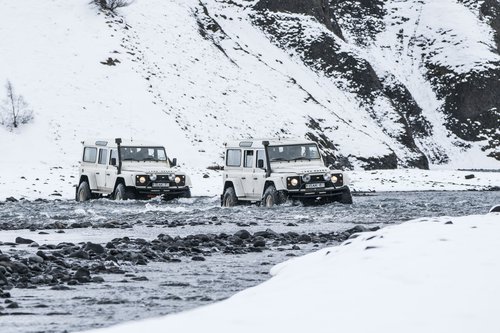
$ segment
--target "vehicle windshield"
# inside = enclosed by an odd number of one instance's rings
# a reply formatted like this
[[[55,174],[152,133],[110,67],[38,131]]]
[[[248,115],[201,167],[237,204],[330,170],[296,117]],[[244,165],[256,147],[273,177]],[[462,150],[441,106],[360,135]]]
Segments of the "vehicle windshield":
[[[120,149],[121,157],[122,161],[166,161],[167,159],[164,147],[125,147],[121,146]]]
[[[320,155],[316,144],[297,144],[295,145],[269,146],[268,149],[269,158],[271,162],[276,161],[284,161],[311,160],[320,159]]]

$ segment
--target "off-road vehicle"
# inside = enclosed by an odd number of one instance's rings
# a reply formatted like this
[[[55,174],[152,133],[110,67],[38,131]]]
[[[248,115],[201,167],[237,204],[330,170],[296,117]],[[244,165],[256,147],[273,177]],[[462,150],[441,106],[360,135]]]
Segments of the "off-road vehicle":
[[[221,205],[228,207],[244,202],[257,202],[269,207],[278,204],[284,203],[287,199],[298,200],[305,203],[337,201],[348,204],[352,203],[352,196],[348,186],[349,180],[346,174],[338,170],[331,170],[326,167],[317,145],[313,142],[304,140],[260,140],[251,139],[226,143],[225,162],[223,177],[223,193],[221,197]]]
[[[169,159],[163,146],[149,143],[133,141],[123,141],[119,138],[113,140],[97,140],[83,141],[83,150],[79,173],[79,180],[76,190],[76,201],[83,201],[104,196],[109,196],[115,200],[142,199],[161,196],[165,199],[171,199],[179,197],[190,197],[191,182],[189,177],[175,167],[177,163],[176,158]]]

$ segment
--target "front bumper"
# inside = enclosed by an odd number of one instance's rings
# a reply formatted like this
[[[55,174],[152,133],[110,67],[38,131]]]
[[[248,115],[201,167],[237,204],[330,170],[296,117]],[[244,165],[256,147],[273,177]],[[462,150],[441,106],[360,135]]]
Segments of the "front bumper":
[[[182,195],[189,192],[191,189],[187,186],[173,186],[158,188],[150,186],[145,187],[141,187],[137,186],[136,189],[137,194],[145,196],[153,196],[164,195],[171,196]]]
[[[295,199],[306,199],[310,198],[312,199],[320,197],[334,197],[342,195],[344,192],[349,191],[349,186],[341,186],[339,187],[328,187],[309,189],[297,189],[295,190],[291,189],[287,190],[288,198]]]

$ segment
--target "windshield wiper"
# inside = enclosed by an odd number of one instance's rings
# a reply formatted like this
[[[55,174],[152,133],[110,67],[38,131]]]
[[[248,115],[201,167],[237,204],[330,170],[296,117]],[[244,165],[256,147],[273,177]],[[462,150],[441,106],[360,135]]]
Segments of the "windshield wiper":
[[[288,159],[280,157],[276,157],[278,158],[272,158],[271,161],[289,161]]]
[[[301,157],[297,157],[290,160],[296,161],[299,160],[306,160],[311,161],[311,158],[306,158],[308,157],[299,156]]]
[[[145,157],[147,158],[143,158],[142,160],[147,161],[153,161],[157,160],[153,157]]]
[[[137,159],[133,158],[122,158],[122,161],[139,161]]]

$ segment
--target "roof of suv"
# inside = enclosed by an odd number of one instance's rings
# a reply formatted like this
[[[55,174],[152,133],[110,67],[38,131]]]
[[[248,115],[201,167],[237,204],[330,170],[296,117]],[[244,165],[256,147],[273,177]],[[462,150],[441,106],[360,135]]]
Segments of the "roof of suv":
[[[263,148],[263,141],[268,141],[270,146],[288,145],[301,144],[316,144],[313,142],[305,139],[295,138],[297,139],[284,138],[286,139],[266,138],[261,139],[249,139],[230,141],[226,143],[226,147],[250,148]]]
[[[83,146],[91,146],[112,147],[116,147],[117,145],[114,138],[99,138],[95,139],[90,139],[82,141]],[[123,139],[122,140],[121,146],[140,146],[159,147],[163,147],[163,145],[157,143],[145,141],[137,140],[129,139],[131,140]]]

